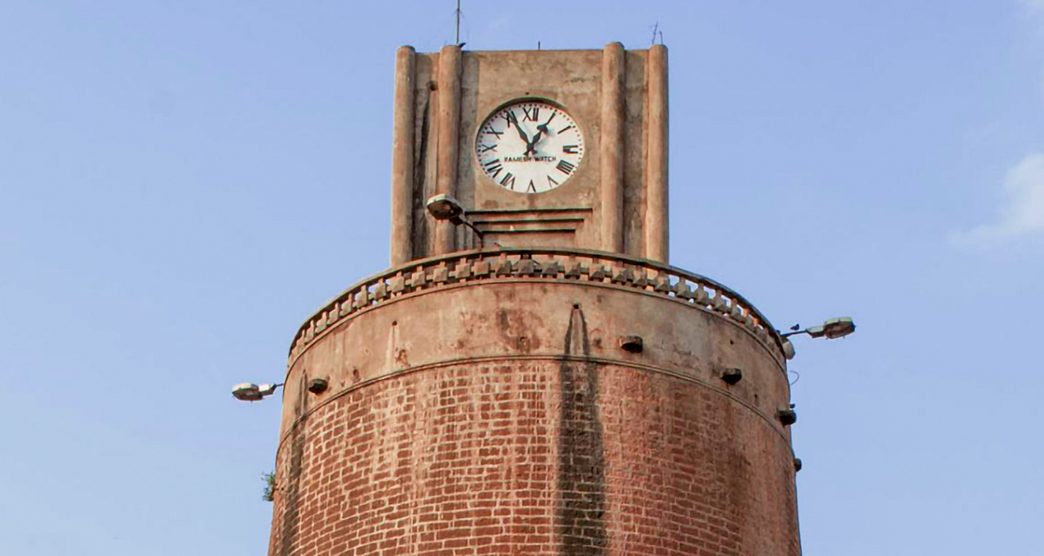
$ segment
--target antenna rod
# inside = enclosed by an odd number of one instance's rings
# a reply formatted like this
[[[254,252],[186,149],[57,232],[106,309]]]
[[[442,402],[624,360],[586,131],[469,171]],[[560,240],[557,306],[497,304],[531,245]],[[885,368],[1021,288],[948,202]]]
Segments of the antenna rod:
[[[460,46],[460,30],[461,8],[461,0],[457,0],[456,5],[456,13],[455,11],[456,19],[456,30],[455,34],[456,40],[456,44]]]

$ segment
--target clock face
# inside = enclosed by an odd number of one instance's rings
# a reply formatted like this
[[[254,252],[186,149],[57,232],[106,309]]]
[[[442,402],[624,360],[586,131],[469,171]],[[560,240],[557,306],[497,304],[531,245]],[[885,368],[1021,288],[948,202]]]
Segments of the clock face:
[[[562,185],[575,173],[584,156],[584,141],[580,130],[571,116],[562,109],[547,102],[527,100],[510,103],[488,116],[479,128],[475,143],[477,160],[482,172],[500,186],[511,191],[530,194],[549,191]]]

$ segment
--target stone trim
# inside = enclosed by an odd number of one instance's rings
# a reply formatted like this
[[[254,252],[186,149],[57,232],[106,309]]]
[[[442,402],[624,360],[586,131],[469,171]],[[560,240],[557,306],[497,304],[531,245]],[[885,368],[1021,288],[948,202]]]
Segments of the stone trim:
[[[546,362],[559,363],[564,362],[593,363],[603,367],[610,366],[637,371],[656,373],[698,386],[741,405],[759,418],[792,450],[790,439],[777,418],[762,411],[756,405],[724,388],[718,387],[700,378],[661,366],[644,364],[639,362],[597,357],[561,355],[506,355],[494,357],[468,357],[431,363],[384,373],[345,387],[333,393],[294,419],[287,430],[282,432],[277,447],[277,454],[281,451],[283,446],[297,427],[311,416],[337,400],[359,390],[387,380],[397,379],[411,374],[470,364],[482,364],[507,361],[514,362]]]
[[[326,304],[300,327],[290,349],[288,367],[322,333],[353,314],[396,298],[416,292],[473,283],[517,279],[596,283],[639,290],[684,302],[732,321],[748,330],[783,362],[782,338],[768,320],[745,298],[711,279],[670,266],[617,254],[586,250],[546,248],[487,248],[416,260],[368,278],[352,286]]]

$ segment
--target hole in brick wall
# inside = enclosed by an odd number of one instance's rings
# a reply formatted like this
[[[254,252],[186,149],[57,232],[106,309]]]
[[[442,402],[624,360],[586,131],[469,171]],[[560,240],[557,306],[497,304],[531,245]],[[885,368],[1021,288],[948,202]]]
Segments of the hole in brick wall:
[[[737,384],[743,378],[743,374],[741,369],[737,368],[725,368],[721,374],[721,378],[726,384],[733,385]]]
[[[618,340],[620,348],[630,353],[641,353],[643,350],[643,341],[642,337],[635,335],[629,335],[625,336],[621,336]]]
[[[328,381],[324,378],[320,377],[316,377],[309,380],[307,386],[308,390],[314,394],[319,394],[327,390],[328,386]]]
[[[573,304],[573,309],[580,309],[580,304]]]

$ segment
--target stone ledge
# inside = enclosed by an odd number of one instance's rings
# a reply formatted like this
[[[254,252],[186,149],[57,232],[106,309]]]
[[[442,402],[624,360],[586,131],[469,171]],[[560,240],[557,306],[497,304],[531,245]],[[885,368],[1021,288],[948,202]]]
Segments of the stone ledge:
[[[340,321],[354,314],[393,299],[418,292],[446,287],[520,279],[539,281],[582,282],[640,290],[680,301],[732,321],[748,330],[782,361],[784,357],[781,337],[768,320],[746,299],[714,280],[667,265],[617,254],[588,250],[545,248],[487,248],[416,260],[363,280],[344,291],[302,324],[289,351],[289,365],[321,335]]]

